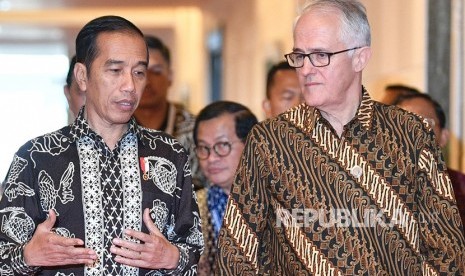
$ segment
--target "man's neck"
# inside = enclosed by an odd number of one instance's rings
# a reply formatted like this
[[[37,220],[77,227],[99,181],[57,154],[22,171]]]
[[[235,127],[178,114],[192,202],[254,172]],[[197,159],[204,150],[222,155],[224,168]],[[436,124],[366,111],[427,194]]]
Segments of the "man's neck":
[[[160,130],[167,120],[167,116],[169,107],[169,103],[167,101],[165,104],[155,107],[145,107],[139,106],[135,111],[134,115],[137,121],[140,125],[148,128]]]
[[[358,94],[352,96],[348,95],[347,100],[342,102],[340,104],[333,106],[319,109],[321,114],[330,124],[334,129],[339,137],[341,137],[343,132],[344,126],[348,123],[355,117],[361,102],[362,96],[361,92],[359,90]]]
[[[94,120],[93,118],[89,117],[85,113],[85,117],[91,129],[101,136],[107,146],[112,150],[115,148],[118,142],[126,131],[128,130],[128,124],[107,124],[99,120]]]

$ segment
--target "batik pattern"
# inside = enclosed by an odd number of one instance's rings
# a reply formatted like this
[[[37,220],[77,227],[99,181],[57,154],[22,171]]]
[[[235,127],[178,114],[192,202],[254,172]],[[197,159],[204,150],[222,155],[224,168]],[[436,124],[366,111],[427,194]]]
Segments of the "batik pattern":
[[[231,192],[220,235],[216,266],[218,275],[461,275],[465,273],[465,242],[462,225],[443,158],[429,126],[417,117],[394,106],[386,106],[372,100],[364,90],[362,101],[355,117],[346,125],[340,138],[316,108],[302,104],[277,117],[262,122],[251,131],[245,147]]]
[[[195,145],[193,139],[193,130],[195,123],[195,116],[186,109],[183,105],[176,103],[170,103],[170,107],[175,109],[173,133],[168,133],[175,137],[184,147],[188,151],[189,161],[192,173],[192,179],[195,189],[199,189],[203,187],[206,182],[205,178],[202,173],[199,165],[198,160],[194,152]]]
[[[130,121],[128,130],[119,141],[114,149],[110,150],[99,135],[92,131],[84,118],[83,108],[74,123],[57,131],[34,139],[22,146],[15,155],[12,164],[5,180],[5,194],[0,201],[0,217],[1,221],[0,242],[0,267],[1,275],[29,275],[33,273],[40,275],[156,275],[160,274],[191,275],[195,272],[200,254],[203,248],[203,240],[197,203],[192,187],[190,167],[185,150],[173,137],[160,132],[139,127],[134,120]],[[171,271],[142,269],[121,265],[114,261],[114,256],[109,250],[113,238],[130,238],[123,235],[123,230],[128,228],[148,233],[148,229],[143,222],[142,213],[145,208],[149,208],[151,218],[168,240],[180,250],[180,261],[178,267]],[[47,219],[48,209],[53,209],[57,215],[57,222],[52,231],[59,235],[79,238],[85,241],[85,246],[94,249],[100,258],[91,266],[80,265],[63,267],[48,268],[29,267],[24,263],[23,254],[24,246],[32,236],[37,225]],[[148,170],[150,177],[142,177]]]

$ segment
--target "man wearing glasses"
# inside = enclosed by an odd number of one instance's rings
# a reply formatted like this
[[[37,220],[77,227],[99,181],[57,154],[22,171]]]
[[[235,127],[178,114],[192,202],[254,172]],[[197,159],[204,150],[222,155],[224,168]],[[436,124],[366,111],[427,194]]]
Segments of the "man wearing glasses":
[[[213,266],[218,234],[221,227],[224,213],[227,201],[247,135],[254,125],[258,122],[256,116],[246,107],[238,103],[227,101],[220,101],[209,104],[201,110],[196,119],[194,129],[195,153],[199,161],[200,167],[209,182],[206,188],[197,191],[197,196],[199,204],[200,215],[202,220],[202,230],[207,244],[200,259],[197,271],[199,275],[213,275]]]
[[[217,275],[464,275],[465,269],[463,228],[442,154],[427,126],[417,117],[394,106],[387,106],[373,101],[362,85],[362,73],[371,55],[370,29],[364,5],[355,0],[317,0],[309,2],[296,22],[294,29],[294,49],[286,57],[290,65],[296,68],[305,103],[274,118],[260,123],[254,127],[248,137],[232,188],[218,242]]]

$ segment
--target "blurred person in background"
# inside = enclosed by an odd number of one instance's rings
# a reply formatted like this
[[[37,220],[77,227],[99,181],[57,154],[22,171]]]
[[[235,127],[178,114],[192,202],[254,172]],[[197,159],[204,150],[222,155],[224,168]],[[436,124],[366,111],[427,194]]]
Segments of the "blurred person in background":
[[[239,103],[228,101],[218,101],[210,104],[201,110],[196,119],[194,130],[195,152],[200,164],[201,169],[209,182],[207,187],[197,191],[197,195],[202,222],[202,228],[205,240],[205,247],[204,252],[201,256],[198,267],[198,275],[213,275],[214,269],[213,270],[214,259],[216,252],[218,234],[221,227],[224,213],[236,170],[244,147],[244,143],[249,132],[257,122],[256,116],[246,107]]]
[[[436,143],[442,148],[446,147],[449,137],[449,131],[446,127],[446,115],[443,109],[439,103],[427,94],[423,93],[419,93],[417,94],[412,94],[401,96],[395,100],[393,104],[397,105],[403,109],[419,115],[426,120],[434,132]],[[462,222],[465,226],[465,175],[461,172],[448,167],[448,171],[454,191]]]
[[[262,106],[267,119],[278,115],[286,111],[290,108],[304,102],[298,81],[297,75],[294,68],[290,66],[286,61],[282,61],[273,65],[269,70],[267,74],[266,91],[266,99],[263,101]]]
[[[397,98],[401,96],[410,95],[420,94],[421,93],[417,88],[409,86],[402,84],[388,84],[390,85],[386,85],[382,98],[381,98],[380,102],[389,105],[393,105]]]
[[[201,188],[203,184],[204,180],[198,165],[198,161],[193,152],[194,144],[192,136],[192,132],[195,121],[195,116],[182,104],[169,101],[168,96],[169,89],[172,85],[173,73],[171,66],[171,54],[169,48],[157,37],[149,35],[145,35],[145,40],[148,46],[149,52],[149,63],[147,73],[147,81],[145,89],[139,104],[134,114],[136,119],[139,124],[145,127],[162,131],[171,135],[177,139],[185,148],[188,152],[193,181],[195,189]]]

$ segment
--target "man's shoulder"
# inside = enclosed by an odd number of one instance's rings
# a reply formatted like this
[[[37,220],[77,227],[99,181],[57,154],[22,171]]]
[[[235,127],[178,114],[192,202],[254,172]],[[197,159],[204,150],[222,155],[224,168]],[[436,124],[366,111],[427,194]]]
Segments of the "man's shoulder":
[[[150,129],[142,126],[138,126],[139,138],[145,146],[149,146],[150,148],[154,149],[158,146],[166,146],[172,149],[177,152],[184,150],[184,148],[175,137],[165,132],[158,130]]]
[[[463,196],[465,197],[465,174],[457,170],[456,170],[449,168],[448,169],[448,173],[452,183],[454,187],[460,187],[460,190]]]
[[[180,103],[173,102],[169,103],[172,104],[174,107],[176,111],[176,116],[184,118],[184,121],[189,120],[187,121],[195,120],[195,115],[184,105]]]
[[[397,106],[393,105],[388,105],[374,101],[374,105],[373,106],[375,118],[379,120],[389,121],[390,123],[386,124],[386,127],[392,126],[396,127],[400,124],[401,125],[408,124],[412,124],[416,125],[421,128],[424,124],[423,123],[423,118],[416,114],[405,110]]]
[[[421,122],[421,119],[419,119],[419,116],[411,112],[405,110],[395,105],[389,105],[375,101],[373,101],[373,105],[374,113],[379,117],[384,117],[388,116],[392,118],[397,118],[412,119]]]
[[[15,154],[16,158],[23,160],[32,160],[34,163],[42,158],[48,158],[52,156],[57,156],[69,150],[70,146],[74,140],[74,139],[70,133],[70,127],[66,126],[58,130],[37,136],[27,141],[19,147]]]
[[[72,142],[72,137],[70,133],[71,128],[70,126],[66,126],[62,128],[48,133],[37,136],[29,140],[21,146],[21,148],[42,145],[46,145],[46,148],[61,147]]]

